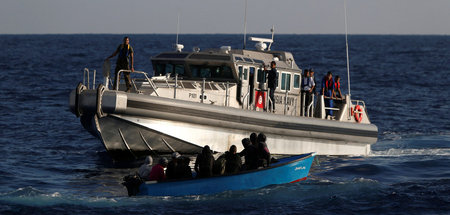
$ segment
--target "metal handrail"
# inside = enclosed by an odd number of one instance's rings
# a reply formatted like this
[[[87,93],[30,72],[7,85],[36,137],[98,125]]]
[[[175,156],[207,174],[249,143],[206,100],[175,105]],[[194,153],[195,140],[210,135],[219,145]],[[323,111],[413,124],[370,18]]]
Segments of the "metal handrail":
[[[83,73],[83,85],[87,86],[88,90],[89,88],[90,90],[90,72],[88,68],[84,68]],[[95,89],[95,84],[96,70],[93,70],[93,82],[92,89]],[[86,75],[87,77],[87,85],[86,84]]]

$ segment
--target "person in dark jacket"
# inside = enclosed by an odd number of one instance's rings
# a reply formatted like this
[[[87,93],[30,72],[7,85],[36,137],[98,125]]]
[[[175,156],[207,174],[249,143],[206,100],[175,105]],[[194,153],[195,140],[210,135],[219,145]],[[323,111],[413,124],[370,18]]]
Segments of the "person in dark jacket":
[[[278,84],[278,73],[276,67],[276,62],[274,61],[272,61],[270,66],[271,68],[272,69],[268,71],[267,79],[268,79],[267,85],[270,90],[269,93],[269,99],[270,97],[269,105],[269,109],[270,111],[274,111],[275,109],[275,100],[274,93],[276,88]],[[264,70],[266,70],[266,66],[264,66]]]
[[[120,80],[120,78],[118,72],[121,70],[131,70],[131,72],[134,72],[134,55],[133,48],[129,45],[130,41],[129,37],[124,37],[123,40],[123,44],[119,45],[115,52],[105,60],[108,60],[118,54],[115,71],[114,90]],[[126,88],[127,88],[126,92],[130,92],[131,90],[131,83],[130,72],[123,72],[123,73],[125,80]]]
[[[213,175],[212,169],[213,169],[214,158],[211,151],[209,146],[207,145],[203,147],[202,153],[198,154],[198,155],[195,162],[195,170],[197,173],[199,177],[209,177]]]
[[[243,144],[245,148],[244,149],[240,154],[240,155],[245,157],[244,169],[247,170],[257,169],[258,165],[257,138],[257,134],[253,132],[250,136],[250,139],[246,138],[242,139]],[[246,147],[245,147],[246,144],[248,146]],[[245,145],[244,144],[246,141]]]
[[[239,172],[242,166],[242,164],[241,155],[240,157],[238,153],[237,155],[237,147],[234,145],[232,145],[229,150],[224,155],[224,156],[226,160],[225,172],[228,174],[231,174]]]
[[[258,162],[258,167],[268,167],[270,164],[271,159],[271,155],[267,145],[266,142],[266,136],[262,133],[260,133],[257,138],[258,148],[257,146]]]
[[[176,172],[178,167],[177,167],[179,163],[179,158],[182,156],[177,152],[173,152],[171,162],[170,160],[167,166],[166,173],[167,180],[168,179],[174,179],[178,178]]]
[[[178,163],[176,171],[176,177],[179,179],[185,179],[192,178],[192,172],[190,166],[189,168],[190,159],[187,157],[183,157],[185,156],[178,158]]]

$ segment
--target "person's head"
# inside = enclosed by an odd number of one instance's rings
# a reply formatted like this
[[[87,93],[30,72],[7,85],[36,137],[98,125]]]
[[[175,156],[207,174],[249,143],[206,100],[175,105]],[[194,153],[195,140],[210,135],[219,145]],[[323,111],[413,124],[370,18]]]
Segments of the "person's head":
[[[251,143],[249,138],[245,138],[243,139],[242,140],[242,144],[244,148],[247,148]]]
[[[253,145],[257,144],[256,143],[257,138],[257,134],[256,133],[252,133],[250,136],[250,140]]]
[[[235,154],[236,154],[237,150],[237,147],[234,145],[232,145],[229,150],[230,153]]]
[[[303,73],[304,77],[309,77],[310,73],[310,70],[309,69],[305,69],[304,71],[304,75]]]
[[[181,155],[177,152],[173,152],[172,155],[172,159],[178,159]]]
[[[335,78],[335,82],[339,82],[340,80],[340,76],[337,75]]]
[[[313,77],[314,75],[314,70],[313,69],[309,69],[310,75],[310,77]]]
[[[168,162],[167,158],[163,157],[161,158],[160,158],[158,163],[162,166],[165,167],[167,166]]]
[[[331,80],[332,78],[332,72],[328,72],[326,77],[327,77],[328,80]]]
[[[271,68],[275,68],[276,67],[276,63],[277,62],[273,61],[271,63]]]
[[[129,43],[129,37],[124,37],[123,39],[123,43],[126,45],[130,44]]]
[[[151,156],[146,156],[144,163],[144,164],[148,165],[152,165],[153,164],[153,160]]]
[[[210,147],[207,145],[206,145],[203,147],[202,154],[210,154],[211,152]]]
[[[257,139],[258,144],[260,142],[266,142],[266,138],[265,134],[261,133],[259,133]]]

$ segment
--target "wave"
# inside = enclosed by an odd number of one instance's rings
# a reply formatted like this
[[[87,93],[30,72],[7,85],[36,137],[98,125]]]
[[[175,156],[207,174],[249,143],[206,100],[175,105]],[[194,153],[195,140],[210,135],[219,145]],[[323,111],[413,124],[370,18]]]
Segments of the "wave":
[[[430,155],[435,156],[446,156],[450,155],[450,148],[445,148],[425,149],[408,149],[390,148],[390,149],[383,151],[372,151],[370,155],[368,155],[373,157],[382,156],[390,156],[394,157],[403,156],[426,156]]]

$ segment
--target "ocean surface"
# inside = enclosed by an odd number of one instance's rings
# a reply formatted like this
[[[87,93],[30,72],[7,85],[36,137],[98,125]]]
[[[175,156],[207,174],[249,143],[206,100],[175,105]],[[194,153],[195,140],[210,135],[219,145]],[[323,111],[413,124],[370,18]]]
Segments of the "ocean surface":
[[[134,172],[137,168],[117,165],[109,157],[100,141],[89,134],[68,107],[69,94],[82,79],[83,68],[96,69],[100,80],[102,61],[114,52],[124,35],[0,35],[0,155],[0,214],[450,214],[450,36],[393,36],[349,35],[349,44],[352,99],[363,99],[368,107],[370,120],[379,127],[378,142],[372,146],[372,154],[364,157],[330,156],[320,156],[314,161],[308,180],[300,183],[266,187],[258,190],[231,192],[209,195],[181,197],[127,197],[126,189],[120,184],[124,175]],[[342,77],[342,89],[347,93],[345,35],[276,35],[271,49],[292,52],[298,65],[302,68],[314,68],[318,80],[329,70]],[[152,73],[150,58],[160,52],[170,50],[176,39],[176,35],[129,35],[135,52],[135,69]],[[227,45],[237,49],[242,47],[242,35],[180,35],[179,39],[187,51],[196,46],[203,50]],[[248,42],[247,47],[253,48],[253,44]]]

